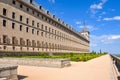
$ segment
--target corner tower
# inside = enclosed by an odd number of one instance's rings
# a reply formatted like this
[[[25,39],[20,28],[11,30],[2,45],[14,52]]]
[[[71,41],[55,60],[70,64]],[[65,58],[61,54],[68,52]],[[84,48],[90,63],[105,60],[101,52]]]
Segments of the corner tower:
[[[90,32],[87,30],[86,26],[86,22],[84,20],[84,27],[82,31],[80,32],[82,36],[83,35],[88,41],[89,39]]]

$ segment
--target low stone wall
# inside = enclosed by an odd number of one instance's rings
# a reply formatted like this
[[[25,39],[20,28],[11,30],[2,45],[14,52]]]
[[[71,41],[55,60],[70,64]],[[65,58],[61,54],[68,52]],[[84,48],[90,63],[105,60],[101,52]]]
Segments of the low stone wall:
[[[46,58],[48,59],[44,58],[38,58],[40,59],[36,58],[0,58],[0,63],[14,64],[20,65],[24,65],[37,66],[50,67],[62,68],[68,66],[72,65],[70,64],[70,60],[68,59],[50,59]]]
[[[18,80],[17,75],[17,67],[19,66],[8,64],[1,64],[0,62],[0,80]]]

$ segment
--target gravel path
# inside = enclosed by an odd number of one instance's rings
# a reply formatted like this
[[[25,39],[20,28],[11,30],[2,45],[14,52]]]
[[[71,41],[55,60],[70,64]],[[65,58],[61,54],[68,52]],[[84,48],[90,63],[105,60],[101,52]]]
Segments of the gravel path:
[[[86,62],[71,62],[72,66],[71,64],[71,67],[59,68],[55,68],[41,67],[27,66],[19,65],[18,70],[18,75],[20,75],[19,77],[24,80],[112,80],[111,77],[111,73],[112,75],[111,70],[112,70],[111,67],[111,59],[109,55],[106,55],[99,57]]]

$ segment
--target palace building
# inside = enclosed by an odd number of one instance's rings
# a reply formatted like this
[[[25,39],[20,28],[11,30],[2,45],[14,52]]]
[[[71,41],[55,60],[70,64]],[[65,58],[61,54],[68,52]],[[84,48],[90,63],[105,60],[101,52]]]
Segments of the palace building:
[[[89,33],[85,28],[83,31],[79,32],[76,31],[70,26],[54,15],[52,14],[47,10],[43,8],[43,7],[32,0],[0,0],[0,52],[22,52],[20,53],[27,52],[37,52],[56,53],[64,53],[64,52],[68,53],[72,52],[77,53],[89,53],[89,43],[90,45],[89,37]]]

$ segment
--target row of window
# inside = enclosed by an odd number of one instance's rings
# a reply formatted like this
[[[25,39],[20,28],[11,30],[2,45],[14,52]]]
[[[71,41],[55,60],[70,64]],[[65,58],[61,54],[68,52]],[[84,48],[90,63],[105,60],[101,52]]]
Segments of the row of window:
[[[56,51],[63,50],[61,49],[54,49],[46,48],[42,48],[41,50],[44,51],[55,51],[58,50]],[[68,50],[70,51],[78,51],[89,52],[89,50],[85,49],[77,50],[76,48],[75,50]],[[7,48],[7,46],[3,46],[3,49],[6,50]],[[12,49],[15,50],[16,48],[16,46],[12,46]],[[29,47],[27,47],[28,52],[30,50],[31,52],[31,48]],[[20,50],[23,51],[24,50],[23,47],[20,47]],[[39,50],[40,52],[40,48],[37,48],[38,52]],[[32,48],[34,52],[34,49],[36,52],[35,48]],[[68,51],[67,49],[63,49],[64,50],[67,50]],[[0,49],[1,49],[1,48],[0,47]]]
[[[61,40],[63,38],[61,37],[56,35],[56,30],[54,35],[53,33],[53,31],[52,29],[52,33],[43,31],[41,31],[41,36],[45,37],[43,36],[47,37],[48,33],[49,33],[49,38],[52,37],[53,38],[55,34],[55,39],[60,39],[56,37],[60,37]],[[7,24],[6,20],[3,20],[3,27],[6,27],[7,25]],[[23,25],[20,24],[19,26],[19,30],[22,31],[23,29]],[[15,24],[16,23],[12,22],[12,27],[11,25],[12,29],[15,29]],[[26,32],[29,32],[30,31],[29,27],[26,27]],[[35,34],[35,29],[32,29],[32,34]],[[38,36],[40,32],[40,31],[38,29],[36,32]]]
[[[6,16],[7,15],[7,11],[4,7],[3,9],[3,15]],[[15,14],[16,16],[15,12],[12,12],[12,19],[15,19]],[[23,20],[23,16],[21,14],[19,19],[21,20],[18,20],[22,22]],[[26,18],[26,24],[29,24],[29,18]],[[33,19],[32,21],[32,26],[36,25],[35,24],[35,21]],[[37,28],[39,28],[39,23],[37,23]],[[43,27],[42,28],[43,30]]]
[[[55,39],[63,41],[71,41],[76,43],[81,44],[80,40],[79,42],[75,40],[69,39],[71,38],[64,37],[60,35],[57,35],[55,30],[55,34],[48,32],[37,30],[36,32],[35,29],[31,29],[32,34],[35,34],[35,32],[38,36],[40,33],[42,37],[46,37]],[[6,24],[6,20],[3,20],[3,26],[6,27],[7,25]],[[23,29],[23,25],[20,25],[19,28],[20,31],[24,30]],[[13,21],[12,25],[12,29],[15,29],[15,23]],[[30,29],[29,27],[26,27],[26,31],[27,33],[31,30]],[[53,30],[52,31],[53,33]],[[84,44],[83,43],[83,45],[84,45]]]
[[[26,9],[25,13],[27,11],[28,14],[31,10],[32,14],[31,15],[36,17],[44,21],[45,21],[50,24],[57,27],[58,28],[68,33],[69,34],[75,35],[76,37],[76,34],[75,34],[71,31],[59,24],[51,19],[49,19],[49,18],[44,16],[40,13],[32,9],[31,9],[24,5],[18,2],[19,4],[19,8],[24,11],[25,7]],[[16,5],[16,0],[13,0],[12,3],[14,5]],[[29,23],[29,19],[26,19],[26,23],[28,24]],[[34,26],[34,21],[32,21],[32,26]],[[40,9],[41,11],[41,6],[39,7]],[[38,22],[37,26],[38,28],[38,24],[39,24]],[[30,1],[31,3],[33,2],[31,1]],[[61,20],[59,19],[58,19],[59,21]],[[13,14],[14,16],[14,11]],[[48,11],[47,13],[49,13]],[[17,3],[17,5],[18,5],[18,4]],[[35,15],[35,13],[36,13],[36,14]],[[53,17],[54,17],[54,16],[53,15]],[[64,22],[63,21],[63,23],[64,23]]]
[[[54,34],[58,33],[59,34],[67,37],[67,35],[60,33],[62,32],[57,32],[56,30],[49,28],[49,33],[50,32],[54,33]],[[3,15],[6,16],[6,10],[7,9],[3,8]],[[7,21],[3,20],[3,26],[6,26],[6,22]],[[26,21],[27,25],[29,23],[29,19],[27,17]],[[22,21],[22,16],[20,14],[20,21]],[[45,31],[47,31],[48,29],[46,25],[45,27]],[[14,26],[11,28],[15,29],[14,28],[15,23],[14,22],[12,26]],[[32,21],[32,26],[34,26],[34,21]],[[20,25],[21,29],[20,27],[20,32],[22,29],[22,25]],[[43,25],[41,25],[41,29],[43,30]],[[13,11],[13,16],[15,16],[15,13]],[[37,23],[37,27],[39,27],[39,23]],[[32,32],[34,33],[34,29]],[[25,31],[28,32],[28,31],[29,30]]]
[[[50,28],[49,27],[49,32],[41,31],[41,36],[43,36],[47,37],[47,34],[49,37],[53,37],[51,38],[55,37],[55,39],[65,40],[65,38],[68,39],[66,38],[70,38],[68,37],[63,35],[62,37],[61,32],[59,36],[58,37],[56,29],[53,35],[53,30],[54,31],[52,28],[52,32]],[[7,25],[5,24],[7,24],[6,20],[3,20],[3,26],[6,27]],[[20,24],[19,29],[21,32],[23,28],[23,25]],[[12,25],[12,29],[15,29],[15,23],[13,21]],[[30,28],[29,30],[29,27],[26,27],[26,32],[29,32]],[[40,31],[38,29],[36,32],[38,36],[40,32]],[[35,32],[35,29],[32,29],[32,34],[36,33]],[[52,33],[50,33],[51,31]],[[47,30],[47,27],[46,28]],[[48,33],[49,33],[50,34],[48,34]],[[54,37],[54,35],[55,35],[55,36]],[[64,38],[63,39],[63,37],[64,37]]]
[[[63,34],[60,32],[50,28],[48,29],[46,25],[45,27],[45,31],[49,30],[49,34],[51,31],[53,35],[54,33],[56,36],[56,33],[60,36],[70,39],[70,36]],[[6,10],[7,9],[3,8],[3,15],[6,16]],[[7,21],[3,20],[3,26],[6,26],[6,22]],[[29,21],[29,18],[26,18],[26,22],[28,25]],[[15,23],[12,23],[12,29],[14,29]],[[14,19],[15,14],[14,11],[12,14],[12,15]],[[20,14],[20,21],[22,21],[22,16]],[[22,25],[20,25],[20,31],[22,31]],[[26,32],[29,32],[28,26],[26,29]],[[35,30],[33,29],[32,29],[32,33],[33,35]],[[32,21],[32,26],[34,26],[34,21]],[[39,31],[37,29],[37,35],[39,35]],[[39,23],[37,23],[37,27],[39,28]],[[43,25],[41,25],[41,29],[43,30]],[[45,32],[41,32],[41,36],[43,36],[43,33]],[[75,40],[75,39],[71,37],[71,39]],[[46,32],[45,34],[47,34]],[[56,37],[55,36],[55,38],[56,38]]]
[[[22,38],[20,38],[19,42],[20,40],[19,44],[18,41],[16,37],[12,37],[12,45],[15,46],[19,46],[17,45],[29,47],[40,48],[46,48],[47,50],[47,48],[51,49],[55,49],[66,50],[71,50],[80,51],[78,50],[82,51],[81,50],[80,48],[76,48],[62,45],[59,44],[49,43],[42,41],[40,44],[40,41],[37,41],[37,42],[34,40],[30,41],[29,39],[26,39],[26,41]],[[8,36],[4,35],[3,36],[3,44],[9,44],[10,46],[10,40]]]

